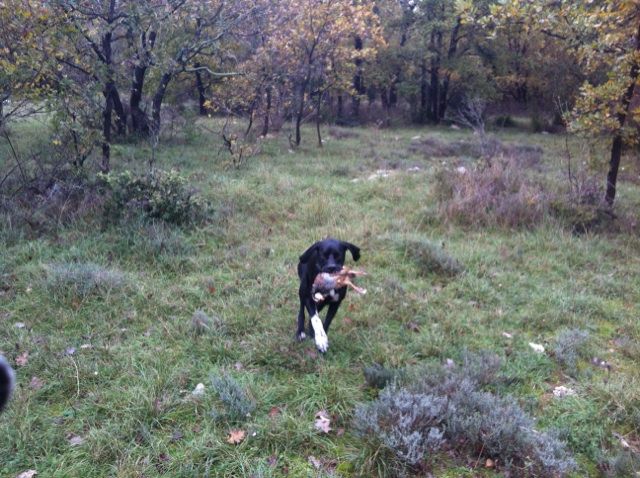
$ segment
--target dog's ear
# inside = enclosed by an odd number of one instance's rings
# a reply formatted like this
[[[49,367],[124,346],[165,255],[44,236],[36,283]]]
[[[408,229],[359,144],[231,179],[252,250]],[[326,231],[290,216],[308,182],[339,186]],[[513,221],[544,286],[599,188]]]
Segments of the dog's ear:
[[[346,249],[350,251],[354,261],[358,261],[360,257],[360,248],[348,242],[342,241],[341,242],[342,246]]]
[[[307,264],[309,261],[316,252],[318,243],[315,243],[304,252],[299,258],[300,263]]]

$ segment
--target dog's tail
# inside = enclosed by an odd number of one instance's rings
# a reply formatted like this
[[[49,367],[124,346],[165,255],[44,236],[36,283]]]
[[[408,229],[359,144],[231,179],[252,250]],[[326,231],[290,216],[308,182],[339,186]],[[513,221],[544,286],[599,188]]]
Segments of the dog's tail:
[[[1,354],[0,356],[0,412],[4,409],[13,391],[15,384],[15,373],[6,360]]]

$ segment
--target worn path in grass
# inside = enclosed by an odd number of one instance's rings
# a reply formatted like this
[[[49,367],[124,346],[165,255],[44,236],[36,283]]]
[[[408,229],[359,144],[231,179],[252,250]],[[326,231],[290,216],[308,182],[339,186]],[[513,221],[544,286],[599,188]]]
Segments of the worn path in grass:
[[[54,236],[18,241],[5,234],[0,252],[0,349],[17,367],[19,384],[10,407],[0,420],[0,475],[11,477],[30,469],[44,477],[235,476],[356,476],[361,462],[372,457],[350,427],[355,405],[376,396],[365,384],[361,368],[375,363],[396,367],[459,359],[464,350],[491,350],[504,358],[505,379],[495,392],[514,395],[543,427],[559,427],[581,465],[577,476],[596,475],[600,452],[619,452],[622,435],[631,447],[638,446],[640,330],[637,319],[640,296],[640,241],[631,235],[575,237],[551,221],[529,231],[463,229],[440,222],[431,193],[433,167],[443,164],[470,164],[468,157],[441,158],[415,144],[428,135],[449,143],[469,136],[452,130],[333,130],[322,150],[311,146],[289,152],[284,138],[265,139],[261,152],[237,170],[227,168],[214,137],[202,136],[187,144],[168,144],[159,150],[158,167],[180,169],[212,204],[215,211],[209,224],[189,230],[139,223],[101,229],[98,222],[67,227]],[[311,342],[294,342],[297,307],[296,258],[311,242],[328,235],[346,239],[362,247],[361,267],[370,274],[359,282],[370,290],[366,297],[348,296],[331,329],[329,354],[319,357]],[[464,265],[464,273],[450,279],[420,267],[404,245],[408,241],[431,241]],[[227,374],[245,388],[255,408],[243,422],[229,419],[210,378]],[[554,355],[561,332],[574,329],[589,332],[588,346],[570,375]],[[441,455],[432,461],[436,476],[496,476],[475,459],[460,463]],[[546,150],[544,174],[555,174],[562,145],[560,138],[519,134],[502,139],[542,145]],[[143,168],[149,151],[143,147],[117,145],[114,169]],[[212,319],[213,326],[196,335],[191,318],[199,309]],[[315,414],[326,409],[332,429],[327,435],[314,427]],[[577,395],[560,401],[552,398],[553,387],[563,384],[576,390]],[[629,183],[622,186],[621,204],[633,205],[638,192]],[[226,442],[231,428],[246,431],[246,439],[236,446]],[[67,274],[72,265],[104,272],[100,275]],[[611,371],[589,364],[593,355],[611,363]],[[199,382],[205,384],[205,395],[196,399],[190,394]],[[528,343],[544,344],[547,353],[537,354]],[[389,170],[382,177],[370,178],[380,169]],[[95,287],[84,288],[87,280],[97,280]]]

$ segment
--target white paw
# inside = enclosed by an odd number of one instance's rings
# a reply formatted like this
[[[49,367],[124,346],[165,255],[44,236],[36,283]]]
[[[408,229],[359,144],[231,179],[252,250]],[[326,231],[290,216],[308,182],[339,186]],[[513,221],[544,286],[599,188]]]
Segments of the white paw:
[[[306,339],[306,335],[305,332],[300,332],[297,337],[298,340],[301,341],[305,340]]]
[[[315,343],[317,348],[321,353],[325,353],[327,351],[329,344],[327,335],[325,331],[320,317],[316,314],[311,319],[311,324],[313,328],[314,332]]]

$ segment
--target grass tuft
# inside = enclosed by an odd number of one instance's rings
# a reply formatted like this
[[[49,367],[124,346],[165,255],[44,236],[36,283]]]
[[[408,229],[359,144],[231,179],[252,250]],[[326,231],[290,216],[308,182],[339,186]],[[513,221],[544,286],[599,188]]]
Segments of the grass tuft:
[[[70,294],[80,298],[84,298],[93,294],[97,295],[122,288],[128,283],[125,274],[118,270],[104,267],[95,263],[88,262],[86,263],[59,263],[46,266],[46,270],[45,287],[51,292],[56,295],[63,296]]]

